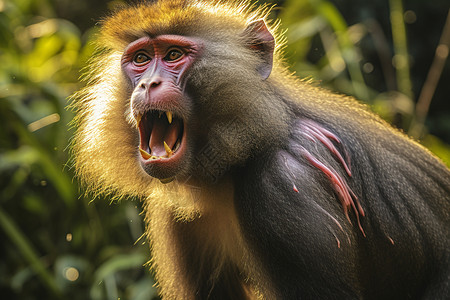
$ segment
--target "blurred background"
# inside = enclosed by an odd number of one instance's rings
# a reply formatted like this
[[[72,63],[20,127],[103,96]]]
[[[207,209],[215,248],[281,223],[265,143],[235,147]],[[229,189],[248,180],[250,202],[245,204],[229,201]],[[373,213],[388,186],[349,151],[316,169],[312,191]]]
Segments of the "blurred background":
[[[123,1],[96,0],[0,0],[0,294],[3,299],[149,299],[156,297],[152,275],[144,265],[149,259],[148,245],[142,236],[144,228],[141,216],[141,203],[134,198],[117,202],[108,198],[85,195],[77,183],[71,166],[68,148],[73,131],[69,124],[74,114],[66,108],[69,96],[82,86],[78,80],[93,50],[91,42],[96,33],[95,23]],[[356,97],[367,104],[389,122],[417,139],[449,165],[450,156],[450,64],[447,60],[450,39],[449,0],[384,0],[372,1],[350,0],[282,0],[258,2],[277,5],[272,14],[274,18],[281,18],[288,40],[286,51],[287,62],[300,77],[313,79],[326,88]]]

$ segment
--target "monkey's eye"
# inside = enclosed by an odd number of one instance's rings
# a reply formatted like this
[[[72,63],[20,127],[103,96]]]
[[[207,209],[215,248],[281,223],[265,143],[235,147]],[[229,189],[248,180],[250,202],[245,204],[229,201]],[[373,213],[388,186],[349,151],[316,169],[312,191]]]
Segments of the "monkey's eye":
[[[144,64],[152,59],[146,54],[142,52],[138,52],[134,57],[133,62],[139,65]]]
[[[176,48],[172,49],[170,49],[164,58],[165,61],[172,62],[176,61],[183,57],[184,53],[180,50]]]

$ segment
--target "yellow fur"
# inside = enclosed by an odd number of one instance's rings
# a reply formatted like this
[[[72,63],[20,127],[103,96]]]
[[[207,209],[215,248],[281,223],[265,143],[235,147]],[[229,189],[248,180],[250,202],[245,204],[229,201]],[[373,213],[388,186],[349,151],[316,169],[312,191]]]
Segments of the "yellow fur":
[[[73,123],[77,130],[72,147],[77,175],[88,191],[94,195],[109,194],[121,199],[131,195],[144,199],[145,220],[148,226],[147,233],[152,245],[152,265],[156,270],[157,281],[165,288],[160,292],[168,299],[193,299],[192,291],[179,264],[183,253],[174,235],[174,222],[180,224],[189,222],[192,227],[192,238],[204,246],[203,252],[207,253],[211,248],[214,253],[217,275],[226,259],[236,264],[243,273],[244,279],[243,284],[250,298],[261,298],[270,294],[268,281],[254,259],[243,239],[233,204],[233,189],[231,183],[226,179],[213,188],[192,185],[175,181],[169,184],[163,184],[147,175],[138,163],[138,136],[134,119],[131,114],[129,104],[131,92],[121,74],[120,63],[122,52],[130,42],[149,33],[163,32],[174,24],[184,24],[197,30],[217,30],[223,23],[235,27],[219,33],[223,36],[231,31],[240,32],[252,21],[266,17],[270,10],[268,7],[256,9],[250,6],[249,1],[188,1],[168,0],[151,7],[142,4],[124,9],[103,21],[102,30],[97,42],[98,54],[91,60],[89,73],[85,75],[86,87],[72,97],[72,107],[77,113]],[[201,33],[214,39],[215,32]],[[274,34],[278,25],[274,24],[271,29]],[[283,44],[279,35],[277,45]],[[186,7],[180,8],[180,3],[185,3]],[[234,33],[228,38],[234,38]]]
[[[159,205],[178,207],[181,215],[181,208],[186,208],[186,218],[191,218],[195,205],[192,201],[188,187],[175,183],[166,186],[148,176],[138,164],[138,139],[134,121],[129,108],[129,100],[130,90],[124,90],[126,83],[121,81],[120,59],[123,50],[130,41],[117,39],[117,36],[126,36],[130,32],[140,37],[153,30],[161,30],[175,22],[196,22],[198,27],[203,29],[218,28],[217,24],[206,24],[211,22],[224,24],[223,18],[229,18],[233,21],[224,23],[233,26],[239,25],[238,31],[242,31],[249,22],[258,19],[264,19],[269,12],[269,7],[256,9],[251,7],[248,1],[190,1],[169,0],[161,1],[156,7],[148,7],[142,4],[124,9],[112,17],[104,20],[101,33],[97,42],[98,54],[91,60],[89,73],[85,75],[86,87],[72,97],[71,107],[76,110],[77,115],[73,123],[77,129],[72,147],[77,175],[93,195],[108,194],[119,196],[134,195],[143,198],[150,198]],[[188,7],[178,8],[179,3],[186,3]],[[270,30],[276,35],[277,24]],[[281,38],[279,37],[276,45],[281,45]]]

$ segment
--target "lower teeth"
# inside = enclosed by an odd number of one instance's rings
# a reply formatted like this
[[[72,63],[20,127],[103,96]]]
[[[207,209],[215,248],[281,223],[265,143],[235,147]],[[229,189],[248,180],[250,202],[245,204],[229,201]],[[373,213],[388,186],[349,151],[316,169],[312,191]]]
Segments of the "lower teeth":
[[[140,148],[139,149],[141,153],[141,155],[144,159],[149,160],[147,159],[153,160],[167,158],[169,158],[174,155],[176,151],[180,148],[181,143],[178,139],[173,150],[170,150],[170,148],[166,148],[166,155],[162,156],[159,156],[151,155],[151,148],[149,153],[144,150]]]
[[[154,160],[158,159],[169,158],[175,154],[175,150],[176,152],[180,146],[180,142],[178,141],[176,145],[175,144],[175,148],[172,151],[172,153],[166,153],[166,155],[162,156],[158,156],[152,155],[148,158],[146,159]]]

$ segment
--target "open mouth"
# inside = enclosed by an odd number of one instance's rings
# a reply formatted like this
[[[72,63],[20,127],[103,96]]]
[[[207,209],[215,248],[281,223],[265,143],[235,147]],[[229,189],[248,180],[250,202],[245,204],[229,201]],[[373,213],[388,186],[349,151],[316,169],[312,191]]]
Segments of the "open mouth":
[[[175,155],[179,149],[182,141],[184,128],[182,119],[179,118],[169,111],[150,110],[138,119],[138,125],[140,136],[140,145],[139,149],[143,159],[148,160],[168,159]]]
[[[141,162],[147,173],[152,176],[168,182],[174,177],[177,168],[181,160],[181,153],[183,149],[183,143],[185,135],[185,131],[183,119],[179,117],[170,111],[154,110],[150,110],[141,115],[136,116],[140,138],[139,151],[142,159]]]

